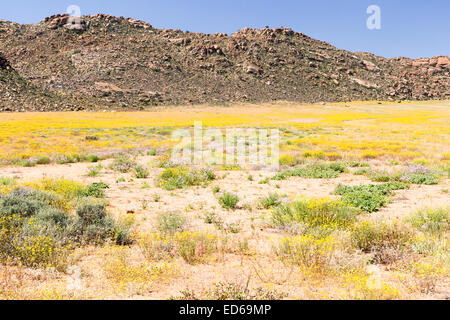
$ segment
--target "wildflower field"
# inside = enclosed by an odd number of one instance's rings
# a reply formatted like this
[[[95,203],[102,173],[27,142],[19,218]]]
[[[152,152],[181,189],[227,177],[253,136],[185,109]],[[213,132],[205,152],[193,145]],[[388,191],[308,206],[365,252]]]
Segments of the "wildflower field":
[[[0,113],[0,299],[349,299],[450,299],[449,263],[450,207],[450,101],[388,103],[375,101],[312,105],[285,103],[231,106],[200,106],[156,108],[150,112]],[[199,166],[171,163],[171,150],[180,141],[171,137],[175,129],[191,127],[200,120],[204,128],[276,128],[280,130],[280,168],[275,171],[248,165],[224,165],[217,163]]]

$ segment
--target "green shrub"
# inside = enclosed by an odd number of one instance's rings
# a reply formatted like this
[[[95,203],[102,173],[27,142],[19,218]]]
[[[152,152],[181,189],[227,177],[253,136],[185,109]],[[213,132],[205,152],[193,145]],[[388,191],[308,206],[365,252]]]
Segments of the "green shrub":
[[[160,175],[156,180],[156,185],[167,190],[172,190],[184,188],[191,186],[195,186],[206,185],[215,179],[215,175],[211,170],[202,168],[200,169],[194,169],[190,170],[184,167],[179,167],[175,168],[166,168]]]
[[[222,282],[215,284],[213,288],[207,291],[206,295],[207,299],[219,301],[228,300],[281,300],[289,295],[285,294],[287,293],[280,292],[274,289],[269,289],[261,287],[254,289],[249,288],[245,283]]]
[[[99,161],[100,160],[99,156],[95,155],[89,155],[86,157],[86,161],[93,163],[95,163]]]
[[[44,207],[39,210],[35,217],[35,220],[37,224],[43,227],[47,227],[51,228],[55,227],[64,229],[70,226],[74,222],[70,215],[57,209],[50,207]]]
[[[16,188],[10,192],[6,195],[0,196],[0,216],[6,216],[17,215],[25,217],[30,217],[37,214],[41,208],[45,208],[49,207],[49,203],[55,202],[55,198],[53,195],[40,191],[22,188]]]
[[[360,168],[366,168],[370,167],[370,164],[366,162],[347,162],[346,164],[348,167],[355,168],[359,167]]]
[[[175,233],[183,230],[186,224],[186,218],[178,213],[174,212],[168,212],[166,213],[160,214],[157,219],[157,227],[160,232],[164,233],[173,234]]]
[[[79,218],[81,223],[85,226],[98,223],[103,220],[106,216],[106,203],[103,201],[95,201],[88,199],[80,203],[77,208],[76,213]]]
[[[373,170],[368,172],[368,175],[371,180],[377,182],[382,182],[399,181],[400,177],[398,174],[391,174],[386,171],[382,170]]]
[[[281,200],[279,195],[276,193],[272,193],[265,197],[259,200],[259,204],[258,207],[264,209],[269,209],[273,207],[275,207],[281,204]]]
[[[137,165],[134,169],[134,174],[137,179],[144,179],[148,178],[149,174],[149,171],[145,168],[143,166]]]
[[[52,180],[48,179],[34,186],[50,191],[35,190],[26,188],[17,188],[4,195],[0,195],[0,257],[1,261],[19,262],[27,267],[46,267],[51,266],[63,271],[69,261],[70,251],[77,245],[85,243],[102,243],[109,240],[121,245],[131,243],[129,227],[116,222],[106,213],[106,204],[102,201],[86,198],[86,194],[91,194],[100,188],[105,186],[100,183],[94,184],[88,187],[84,187],[66,180]],[[75,199],[78,204],[75,218],[64,211],[67,207],[62,205],[64,199]]]
[[[417,184],[433,185],[439,183],[441,175],[439,172],[430,169],[422,165],[418,164],[409,164],[407,168],[399,172],[392,173],[382,170],[375,170],[368,172],[368,175],[371,180],[377,182],[392,182],[392,181],[408,183]]]
[[[338,162],[332,163],[317,163],[308,165],[303,168],[298,168],[284,171],[272,177],[272,180],[284,180],[290,177],[314,178],[319,179],[325,178],[328,179],[332,178],[336,178],[342,173],[346,171],[346,167],[344,163]]]
[[[7,186],[14,185],[16,184],[16,180],[15,178],[7,177],[0,176],[0,186]]]
[[[295,157],[291,155],[284,155],[279,158],[279,164],[281,165],[285,165],[293,167],[301,163],[302,161],[303,160],[298,157]]]
[[[37,158],[36,164],[40,165],[44,165],[49,164],[51,163],[51,159],[48,157],[44,156]]]
[[[192,264],[200,263],[205,261],[217,248],[217,237],[211,234],[202,233],[194,232],[183,232],[176,235],[177,242],[177,249],[178,253],[187,263]]]
[[[226,192],[219,198],[219,202],[222,207],[226,209],[235,209],[237,204],[239,201],[239,199],[237,195],[230,193]]]
[[[370,171],[369,169],[365,168],[361,168],[357,170],[352,174],[357,175],[367,175]]]
[[[110,187],[106,184],[101,182],[97,183],[93,183],[87,186],[85,193],[85,196],[90,197],[100,198],[104,198],[105,197],[105,193],[104,190],[109,188]]]
[[[130,171],[134,168],[136,167],[137,163],[134,161],[126,157],[119,157],[112,162],[110,166],[110,169],[123,173],[126,173]]]
[[[103,168],[103,166],[101,165],[97,165],[99,166],[89,167],[88,170],[87,176],[91,177],[95,177],[98,176]]]
[[[305,232],[314,232],[317,227],[324,231],[337,229],[345,229],[351,227],[360,211],[342,202],[326,198],[320,198],[307,200],[305,199],[295,201],[291,203],[284,204],[274,208],[272,212],[272,220],[275,225],[283,227],[297,223],[304,223],[310,229]]]
[[[428,174],[421,173],[418,173],[414,174],[405,174],[398,180],[408,182],[414,184],[434,185],[439,183],[440,181],[440,177],[438,174],[434,173]]]
[[[108,240],[112,241],[119,245],[125,245],[131,243],[130,232],[128,227],[122,224],[117,223],[106,213],[106,204],[104,201],[87,198],[81,202],[77,208],[76,213],[78,218],[75,222],[72,232],[72,236],[82,243],[88,243],[101,244]]]
[[[384,262],[391,262],[392,257],[383,256],[386,252],[399,253],[403,249],[405,249],[407,245],[413,238],[413,233],[405,225],[395,224],[375,223],[368,221],[364,221],[355,226],[352,232],[352,242],[355,247],[365,252],[370,252],[375,253],[375,258],[380,259],[376,262],[386,263]]]
[[[335,194],[341,195],[343,202],[370,213],[378,210],[388,204],[390,200],[389,197],[392,193],[393,190],[405,189],[409,187],[406,183],[396,182],[387,183],[378,185],[370,185],[350,186],[338,185],[335,190]]]
[[[442,234],[450,230],[450,223],[449,225],[450,217],[450,212],[449,208],[445,208],[425,208],[418,210],[409,216],[407,220],[410,224],[421,231],[430,233],[435,234]]]

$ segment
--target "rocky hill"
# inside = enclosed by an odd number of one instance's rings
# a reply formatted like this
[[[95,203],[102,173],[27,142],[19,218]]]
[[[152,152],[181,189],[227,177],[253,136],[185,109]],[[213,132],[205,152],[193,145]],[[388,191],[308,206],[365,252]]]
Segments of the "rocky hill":
[[[449,99],[450,59],[446,56],[414,60],[404,57],[388,59],[365,53],[355,53],[338,49],[329,44],[285,28],[243,29],[231,35],[194,33],[168,29],[157,29],[145,22],[127,18],[99,14],[84,17],[79,21],[71,21],[67,15],[55,15],[33,25],[23,25],[0,20],[0,111],[108,109],[142,109],[157,105],[197,103],[256,102],[282,100],[305,102],[363,100],[406,100]]]

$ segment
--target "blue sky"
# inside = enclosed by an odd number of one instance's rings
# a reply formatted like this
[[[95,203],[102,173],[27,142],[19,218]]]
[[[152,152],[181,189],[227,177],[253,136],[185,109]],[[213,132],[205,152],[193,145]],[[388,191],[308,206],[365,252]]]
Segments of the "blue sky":
[[[41,0],[37,1],[16,0],[2,2],[0,9],[0,19],[9,20],[22,23],[35,23],[50,15],[57,13],[64,13],[69,5],[78,5],[81,9],[82,15],[100,13],[137,18],[148,22],[158,28],[169,28],[210,33],[222,32],[231,33],[245,27],[262,28],[266,26],[275,27],[284,26],[306,34],[314,38],[328,42],[339,48],[354,51],[366,51],[386,57],[405,56],[414,58],[441,55],[450,55],[450,0],[277,0],[137,0]],[[366,26],[366,21],[369,16],[366,12],[367,7],[374,4],[381,8],[381,30],[369,30]]]

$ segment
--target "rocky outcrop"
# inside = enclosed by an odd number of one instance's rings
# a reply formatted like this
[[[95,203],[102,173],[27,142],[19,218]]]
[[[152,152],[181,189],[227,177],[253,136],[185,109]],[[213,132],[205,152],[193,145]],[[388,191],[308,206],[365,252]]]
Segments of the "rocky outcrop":
[[[8,68],[14,71],[14,77],[2,77],[10,83],[0,82],[3,106],[9,110],[34,110],[125,109],[139,110],[157,105],[188,104],[192,103],[265,102],[280,100],[311,103],[325,101],[374,100],[415,100],[450,99],[449,57],[443,56],[415,60],[403,57],[388,59],[368,53],[346,51],[287,28],[242,29],[230,35],[224,33],[206,34],[170,29],[156,29],[146,22],[134,19],[101,14],[82,17],[78,22],[65,14],[51,16],[34,25],[22,25],[0,20],[0,51],[5,53],[9,59],[0,58],[0,70]]]
[[[45,18],[43,22],[48,23],[47,28],[51,30],[55,30],[59,28],[63,27],[70,30],[75,30],[82,31],[86,30],[86,23],[83,17],[74,17],[70,16],[67,14],[58,14],[50,17]]]
[[[0,69],[4,70],[8,70],[11,69],[10,63],[9,62],[5,57],[1,51],[0,54]]]

